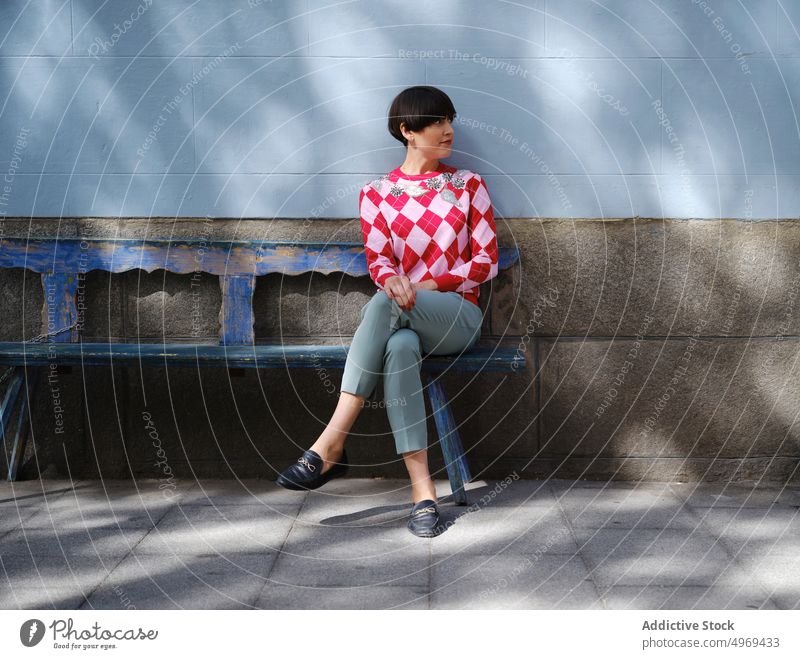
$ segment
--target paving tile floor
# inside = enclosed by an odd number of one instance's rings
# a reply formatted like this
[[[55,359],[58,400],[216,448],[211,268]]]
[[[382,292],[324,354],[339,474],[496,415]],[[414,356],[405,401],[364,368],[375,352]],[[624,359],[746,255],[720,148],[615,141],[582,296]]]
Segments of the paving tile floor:
[[[339,479],[313,492],[291,492],[265,480],[182,480],[167,488],[157,481],[24,481],[0,484],[0,609],[321,609],[463,609],[800,609],[800,488],[750,484],[597,482],[554,480],[477,481],[468,485],[469,504],[454,505],[446,481],[436,481],[444,532],[435,538],[416,538],[405,529],[411,495],[407,481],[386,479]]]

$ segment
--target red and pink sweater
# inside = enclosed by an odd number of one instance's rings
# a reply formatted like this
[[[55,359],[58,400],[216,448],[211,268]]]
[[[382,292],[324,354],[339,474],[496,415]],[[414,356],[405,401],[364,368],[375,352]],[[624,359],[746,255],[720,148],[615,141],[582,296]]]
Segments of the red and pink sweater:
[[[416,175],[405,174],[397,167],[389,173],[366,184],[361,190],[359,198],[361,225],[370,276],[381,291],[388,277],[404,274],[413,282],[434,279],[440,291],[455,291],[478,306],[479,285],[498,274],[498,247],[492,205],[486,185],[481,176],[468,170],[458,169],[440,162],[437,171]]]

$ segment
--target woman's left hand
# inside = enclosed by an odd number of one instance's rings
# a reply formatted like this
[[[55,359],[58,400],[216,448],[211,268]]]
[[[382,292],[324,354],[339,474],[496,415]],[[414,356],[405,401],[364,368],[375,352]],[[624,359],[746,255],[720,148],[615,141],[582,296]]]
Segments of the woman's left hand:
[[[412,287],[417,290],[423,289],[424,290],[438,290],[437,284],[434,280],[430,279],[419,282],[412,282]]]

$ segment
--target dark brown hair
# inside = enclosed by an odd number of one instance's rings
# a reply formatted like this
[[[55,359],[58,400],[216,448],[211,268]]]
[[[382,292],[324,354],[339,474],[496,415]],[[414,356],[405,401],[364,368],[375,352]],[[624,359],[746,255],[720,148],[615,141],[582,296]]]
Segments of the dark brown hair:
[[[440,118],[447,118],[452,122],[457,113],[449,96],[436,87],[428,86],[413,86],[405,89],[394,98],[389,109],[388,128],[390,134],[405,145],[409,144],[400,130],[400,124],[405,123],[407,130],[415,132],[420,131]]]

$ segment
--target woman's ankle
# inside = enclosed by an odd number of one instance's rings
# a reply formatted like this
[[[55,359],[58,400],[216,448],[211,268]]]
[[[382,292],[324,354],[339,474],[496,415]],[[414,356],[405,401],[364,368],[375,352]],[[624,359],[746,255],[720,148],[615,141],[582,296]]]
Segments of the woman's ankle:
[[[321,456],[326,461],[337,461],[341,456],[344,450],[344,443],[336,444],[332,444],[325,442],[319,442],[319,441],[310,447],[310,450],[313,450]]]
[[[421,501],[426,500],[430,500],[437,501],[437,495],[435,489],[427,488],[422,488],[416,489],[412,488],[412,503],[415,504]]]

